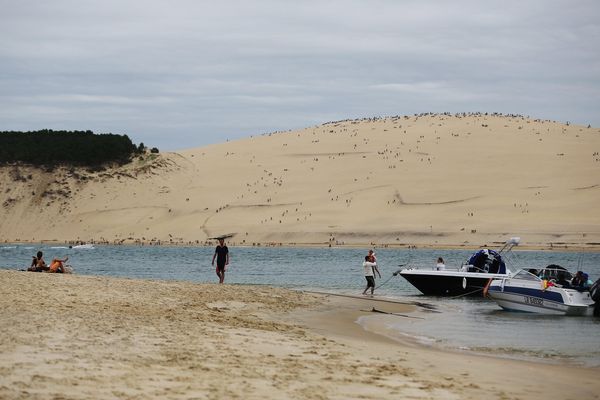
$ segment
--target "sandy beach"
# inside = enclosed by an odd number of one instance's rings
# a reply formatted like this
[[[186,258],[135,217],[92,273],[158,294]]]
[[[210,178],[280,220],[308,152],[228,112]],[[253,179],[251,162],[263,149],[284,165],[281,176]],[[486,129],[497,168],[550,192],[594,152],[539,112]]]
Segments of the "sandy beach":
[[[193,149],[136,158],[132,163],[121,167],[96,170],[63,168],[51,172],[19,166],[0,167],[0,240],[4,242],[61,242],[203,244],[211,237],[232,233],[231,245],[372,246],[476,248],[484,245],[497,246],[513,235],[522,237],[522,248],[600,250],[600,180],[600,129],[516,116],[477,114],[426,114],[333,122],[303,129],[256,136]]]
[[[488,356],[443,351],[385,338],[385,320],[400,316],[372,313],[372,309],[409,315],[413,306],[364,298],[349,298],[291,291],[261,286],[199,284],[168,281],[150,281],[87,276],[40,274],[0,270],[0,399],[115,399],[193,399],[258,398],[329,399],[481,399],[533,399],[543,397],[551,399],[598,399],[598,369],[567,365],[554,365],[496,358]],[[355,322],[359,316],[368,316],[367,331]]]
[[[0,20],[0,400],[600,400],[600,170],[600,1],[297,1],[52,1],[2,1]]]

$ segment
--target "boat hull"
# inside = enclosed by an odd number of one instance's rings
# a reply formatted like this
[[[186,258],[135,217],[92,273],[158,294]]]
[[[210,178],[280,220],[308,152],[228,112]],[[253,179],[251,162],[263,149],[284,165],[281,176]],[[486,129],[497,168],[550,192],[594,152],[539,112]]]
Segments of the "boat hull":
[[[500,280],[494,280],[490,286],[488,292],[489,297],[493,299],[499,306],[506,310],[527,312],[551,315],[566,315],[583,316],[592,315],[594,306],[588,292],[580,292],[576,290],[552,287],[543,290],[541,287],[537,287],[514,284]]]
[[[400,270],[400,275],[410,283],[422,293],[426,295],[437,296],[458,296],[462,295],[469,296],[477,296],[481,297],[483,290],[491,279],[504,277],[507,275],[501,274],[496,274],[454,271],[431,271],[415,269]]]

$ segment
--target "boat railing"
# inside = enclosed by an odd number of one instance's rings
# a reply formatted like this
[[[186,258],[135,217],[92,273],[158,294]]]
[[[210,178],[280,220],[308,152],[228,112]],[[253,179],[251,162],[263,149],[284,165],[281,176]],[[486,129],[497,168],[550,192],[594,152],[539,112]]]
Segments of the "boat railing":
[[[498,250],[498,253],[502,255],[511,252],[512,249],[520,243],[520,237],[511,237],[503,246],[503,247]]]
[[[436,271],[442,271],[465,272],[490,273],[485,269],[476,267],[476,266],[469,264],[463,264],[459,267],[450,267],[446,266],[445,268],[438,268],[437,266],[427,267],[415,267],[411,266],[405,269],[429,270]]]
[[[514,274],[515,270],[515,266],[518,265],[517,255],[512,251],[514,247],[518,246],[520,242],[520,237],[512,237],[503,245],[504,246],[497,251],[502,257],[505,263],[505,266],[509,274]]]
[[[459,270],[459,271],[464,272],[488,273],[495,273],[489,271],[489,266],[487,263],[484,268],[481,268],[474,265],[468,264],[463,264]]]
[[[537,276],[543,279],[549,280],[554,279],[558,279],[562,278],[563,279],[570,280],[573,278],[573,274],[567,270],[562,267],[556,266],[558,267],[549,267],[543,268],[538,271]]]
[[[512,274],[512,279],[521,279],[535,281],[540,281],[542,280],[537,274],[532,272],[531,270],[521,269],[520,268],[513,276]]]

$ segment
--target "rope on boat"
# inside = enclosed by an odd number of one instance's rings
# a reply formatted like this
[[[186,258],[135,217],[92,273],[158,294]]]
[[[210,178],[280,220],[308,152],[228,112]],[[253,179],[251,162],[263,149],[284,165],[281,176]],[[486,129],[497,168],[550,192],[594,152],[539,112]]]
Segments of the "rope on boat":
[[[450,299],[454,299],[462,297],[471,295],[481,291],[483,291],[484,288],[480,288],[473,291],[467,293],[461,294],[456,296],[448,297]]]
[[[429,309],[435,307],[426,303],[414,302],[408,302],[404,301],[385,298],[370,297],[355,295],[338,293],[326,292],[310,290],[302,290],[302,292],[330,296],[341,297],[367,301],[397,304],[413,305],[416,306]]]
[[[375,289],[379,289],[380,288],[391,280],[392,278],[396,276],[397,275],[392,274],[392,276],[391,276],[384,282],[375,287]]]
[[[375,290],[380,288],[387,283],[394,277],[398,275],[402,269],[400,269],[395,272],[384,282],[375,287]],[[403,266],[407,264],[402,264],[398,266]]]

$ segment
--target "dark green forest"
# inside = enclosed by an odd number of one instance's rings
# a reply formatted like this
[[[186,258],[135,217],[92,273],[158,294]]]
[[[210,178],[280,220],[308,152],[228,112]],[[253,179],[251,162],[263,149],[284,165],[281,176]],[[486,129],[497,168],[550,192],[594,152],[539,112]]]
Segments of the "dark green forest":
[[[110,133],[102,134],[95,134],[91,131],[68,131],[41,130],[28,132],[10,131],[0,131],[0,164],[23,163],[38,166],[52,167],[57,165],[98,166],[110,163],[128,163],[133,155],[144,151],[144,145],[135,146],[127,135],[119,135]]]

